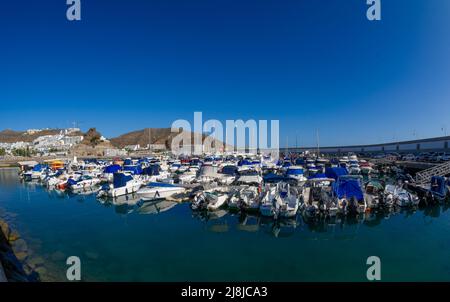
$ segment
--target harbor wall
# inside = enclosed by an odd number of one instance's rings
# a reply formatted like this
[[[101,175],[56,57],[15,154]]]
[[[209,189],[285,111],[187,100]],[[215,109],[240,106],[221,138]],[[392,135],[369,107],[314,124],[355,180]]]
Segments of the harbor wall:
[[[388,153],[390,152],[407,153],[436,152],[450,152],[449,145],[450,147],[450,136],[443,136],[445,137],[440,137],[407,141],[389,142],[389,143],[365,145],[341,146],[319,147],[320,153],[330,153],[339,154],[351,152],[358,153]],[[317,152],[317,145],[316,147],[284,148],[280,148],[280,152],[302,152],[304,151]]]

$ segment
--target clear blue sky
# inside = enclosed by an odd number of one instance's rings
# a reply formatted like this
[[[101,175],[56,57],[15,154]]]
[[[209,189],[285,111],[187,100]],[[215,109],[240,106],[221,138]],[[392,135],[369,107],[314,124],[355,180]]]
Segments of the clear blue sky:
[[[285,146],[287,136],[291,145],[295,145],[296,135],[299,145],[315,145],[315,130],[320,129],[321,145],[375,143],[397,139],[412,139],[414,128],[419,137],[443,135],[442,127],[450,128],[450,0],[382,0],[382,22],[369,22],[366,18],[366,0],[124,0],[82,0],[82,22],[68,22],[65,16],[66,0],[3,1],[0,11],[0,97],[1,111],[0,128],[22,129],[44,127],[67,127],[75,120],[84,129],[95,126],[107,137],[146,127],[168,127],[176,118],[192,119],[194,111],[203,111],[205,119],[280,119],[281,145]]]

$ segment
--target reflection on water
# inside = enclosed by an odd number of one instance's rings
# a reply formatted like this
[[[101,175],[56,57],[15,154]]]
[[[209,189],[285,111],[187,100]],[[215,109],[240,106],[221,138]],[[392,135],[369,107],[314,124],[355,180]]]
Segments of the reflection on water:
[[[450,281],[450,263],[448,255],[450,243],[447,239],[450,229],[448,205],[405,210],[396,209],[372,212],[356,217],[345,217],[305,219],[300,215],[293,219],[272,220],[255,214],[231,213],[226,210],[211,212],[192,212],[188,205],[165,200],[152,202],[142,202],[135,194],[110,200],[95,199],[95,190],[81,194],[69,194],[47,190],[37,183],[20,183],[14,171],[0,170],[0,180],[7,179],[7,184],[0,183],[0,207],[16,215],[15,223],[35,254],[45,261],[47,270],[53,273],[54,279],[65,280],[65,259],[66,255],[78,255],[83,260],[83,280],[114,281],[218,281],[223,280],[238,281],[242,280],[283,281],[364,281],[366,270],[365,260],[372,255],[378,255],[382,260],[384,281]]]

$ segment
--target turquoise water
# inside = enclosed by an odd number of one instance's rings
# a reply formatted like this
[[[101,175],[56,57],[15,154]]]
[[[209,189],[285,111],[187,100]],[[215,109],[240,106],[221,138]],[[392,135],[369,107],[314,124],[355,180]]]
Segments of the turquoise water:
[[[19,182],[16,170],[4,169],[0,171],[0,213],[6,213],[15,220],[10,223],[17,228],[35,257],[43,258],[49,280],[65,280],[66,258],[70,256],[80,256],[82,268],[82,278],[87,281],[290,281],[366,281],[366,259],[370,256],[378,256],[381,260],[381,276],[383,281],[450,281],[450,215],[446,207],[436,207],[406,212],[387,213],[368,216],[358,220],[306,223],[299,217],[295,220],[276,223],[253,216],[232,215],[220,212],[214,217],[202,217],[194,215],[187,204],[164,203],[157,205],[137,202],[131,198],[128,205],[103,204],[96,200],[95,195],[73,196],[48,192],[39,185]]]

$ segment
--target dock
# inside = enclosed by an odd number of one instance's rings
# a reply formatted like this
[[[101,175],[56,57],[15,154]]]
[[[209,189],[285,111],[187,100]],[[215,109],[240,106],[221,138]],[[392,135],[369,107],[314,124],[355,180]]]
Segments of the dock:
[[[394,165],[402,168],[409,169],[420,170],[424,170],[432,168],[438,165],[439,163],[426,162],[412,161],[401,161],[397,160],[379,159],[367,159],[371,162],[375,164],[382,165]]]

